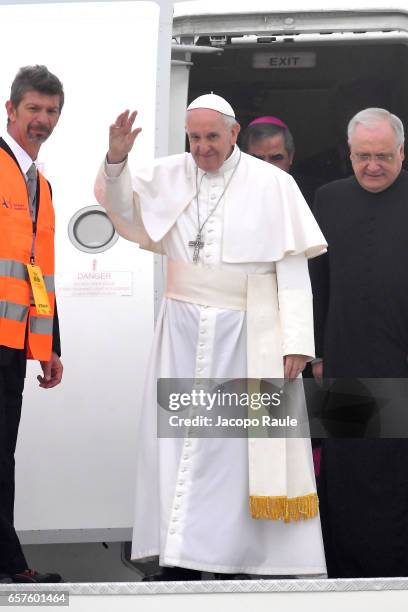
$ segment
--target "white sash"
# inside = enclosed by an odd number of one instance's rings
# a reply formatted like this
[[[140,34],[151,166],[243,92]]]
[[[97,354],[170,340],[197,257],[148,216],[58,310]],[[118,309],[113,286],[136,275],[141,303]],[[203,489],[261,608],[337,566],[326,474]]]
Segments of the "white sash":
[[[182,262],[168,260],[166,297],[191,303],[225,309],[247,311],[247,378],[252,379],[272,378],[283,379],[283,367],[282,340],[276,274],[248,274],[227,271],[220,268],[208,268]],[[306,438],[248,438],[250,509],[253,518],[290,521],[312,518],[318,514],[318,505],[310,439]],[[307,413],[302,389],[300,403],[304,418]]]

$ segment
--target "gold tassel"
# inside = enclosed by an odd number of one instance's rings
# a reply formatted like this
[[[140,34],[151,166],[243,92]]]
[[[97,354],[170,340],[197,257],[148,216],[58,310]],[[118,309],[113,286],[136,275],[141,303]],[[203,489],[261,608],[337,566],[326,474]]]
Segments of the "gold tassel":
[[[319,504],[317,494],[313,493],[307,495],[291,498],[284,496],[250,496],[250,509],[252,518],[257,519],[283,520],[285,522],[304,520],[312,518],[318,515],[318,508]]]

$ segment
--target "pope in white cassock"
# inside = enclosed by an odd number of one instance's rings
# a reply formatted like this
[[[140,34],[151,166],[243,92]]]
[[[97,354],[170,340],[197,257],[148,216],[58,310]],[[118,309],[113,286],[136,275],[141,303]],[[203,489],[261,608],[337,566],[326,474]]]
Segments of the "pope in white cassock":
[[[133,129],[136,113],[121,113],[110,128],[109,151],[96,180],[95,194],[121,235],[143,247],[168,256],[167,288],[158,320],[148,369],[137,438],[136,502],[132,552],[134,560],[158,556],[160,565],[165,568],[162,578],[192,578],[195,570],[229,574],[243,573],[265,575],[322,574],[326,571],[309,439],[185,438],[157,438],[157,378],[297,378],[314,354],[312,298],[306,258],[324,253],[327,245],[292,176],[271,165],[241,152],[236,143],[240,127],[228,102],[214,93],[198,97],[187,109],[186,128],[191,152],[158,159],[131,177],[126,158],[141,128]]]

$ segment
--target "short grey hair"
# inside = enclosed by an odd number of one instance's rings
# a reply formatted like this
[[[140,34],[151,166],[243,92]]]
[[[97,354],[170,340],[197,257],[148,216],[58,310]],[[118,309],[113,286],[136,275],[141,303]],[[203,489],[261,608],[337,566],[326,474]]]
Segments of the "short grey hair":
[[[45,65],[33,65],[31,66],[25,66],[20,68],[11,86],[10,100],[14,108],[18,107],[24,95],[30,91],[34,91],[44,95],[50,96],[59,95],[59,111],[61,112],[64,102],[64,92],[62,84],[58,77],[49,71]]]
[[[266,123],[256,123],[258,124],[249,125],[244,132],[242,143],[244,152],[248,152],[251,145],[261,141],[275,136],[282,133],[284,143],[284,147],[288,155],[293,157],[295,153],[295,146],[293,136],[288,128],[274,124]]]
[[[235,117],[221,113],[223,119],[228,128],[230,128],[234,127],[234,125],[238,123]]]
[[[358,125],[362,125],[366,127],[370,127],[387,120],[394,131],[397,141],[397,145],[399,146],[404,144],[404,127],[402,121],[397,116],[382,108],[367,108],[357,113],[350,121],[347,128],[348,142],[350,143],[355,130]]]

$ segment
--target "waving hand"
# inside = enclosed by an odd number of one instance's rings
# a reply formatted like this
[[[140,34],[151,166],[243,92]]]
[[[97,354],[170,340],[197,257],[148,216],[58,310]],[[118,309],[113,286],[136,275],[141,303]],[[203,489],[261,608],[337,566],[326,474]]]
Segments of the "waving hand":
[[[135,140],[142,128],[137,128],[133,129],[133,125],[137,115],[137,111],[130,112],[129,110],[124,110],[116,119],[109,129],[109,149],[107,157],[108,163],[119,163],[125,160],[125,159],[132,148]]]

